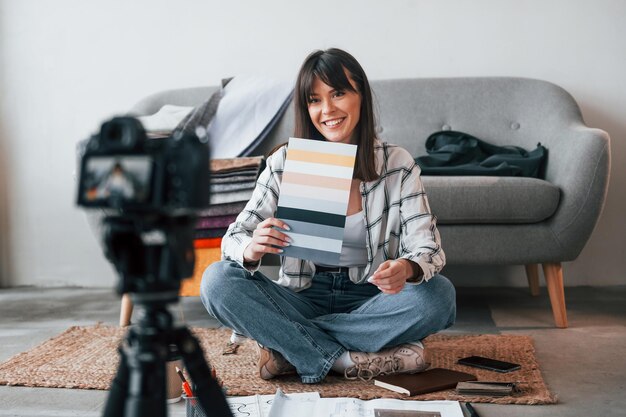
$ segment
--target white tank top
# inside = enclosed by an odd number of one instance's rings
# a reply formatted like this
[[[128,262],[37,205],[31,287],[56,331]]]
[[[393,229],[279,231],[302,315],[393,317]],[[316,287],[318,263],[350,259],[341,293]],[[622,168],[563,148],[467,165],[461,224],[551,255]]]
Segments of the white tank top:
[[[339,266],[353,267],[356,266],[365,266],[367,263],[366,236],[366,230],[365,228],[364,213],[362,209],[361,211],[346,217],[346,221],[345,225],[342,250],[340,257]]]

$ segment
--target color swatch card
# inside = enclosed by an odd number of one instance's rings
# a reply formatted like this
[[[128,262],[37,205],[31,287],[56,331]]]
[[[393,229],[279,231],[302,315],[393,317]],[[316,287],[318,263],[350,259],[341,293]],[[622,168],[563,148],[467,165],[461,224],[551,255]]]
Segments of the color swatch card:
[[[284,221],[292,229],[285,233],[292,238],[291,245],[284,248],[284,256],[310,260],[316,263],[331,265],[338,265],[342,247],[344,230],[357,147],[353,145],[323,141],[294,138],[290,138],[284,169],[276,217]]]

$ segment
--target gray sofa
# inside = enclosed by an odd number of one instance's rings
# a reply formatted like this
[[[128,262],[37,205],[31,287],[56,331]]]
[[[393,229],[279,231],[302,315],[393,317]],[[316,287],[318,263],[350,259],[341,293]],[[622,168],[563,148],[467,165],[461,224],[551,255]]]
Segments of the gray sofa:
[[[590,236],[602,209],[608,185],[610,159],[609,138],[606,132],[585,126],[579,107],[573,97],[561,88],[548,82],[530,79],[503,78],[488,78],[395,79],[371,82],[378,116],[379,136],[383,140],[403,146],[415,156],[425,155],[424,142],[432,132],[450,129],[469,133],[488,142],[499,145],[517,145],[531,151],[540,142],[549,150],[544,179],[503,177],[423,176],[432,211],[437,215],[448,264],[475,265],[525,265],[531,293],[538,295],[538,265],[542,264],[557,327],[567,327],[561,262],[575,260]],[[143,100],[131,110],[136,115],[153,114],[165,104],[187,106],[196,105],[206,100],[217,87],[203,87],[160,92]],[[267,140],[257,148],[255,154],[264,154],[275,145],[286,141],[293,131],[293,108],[290,108],[275,127]]]

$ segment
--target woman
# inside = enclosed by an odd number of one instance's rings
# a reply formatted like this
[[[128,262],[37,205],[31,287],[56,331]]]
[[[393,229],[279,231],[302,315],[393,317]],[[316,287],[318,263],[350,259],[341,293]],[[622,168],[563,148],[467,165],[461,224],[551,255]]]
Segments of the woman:
[[[230,226],[222,242],[223,261],[211,265],[205,272],[200,295],[207,310],[225,326],[259,342],[259,375],[264,379],[297,372],[303,383],[318,383],[332,370],[351,378],[370,379],[380,374],[421,372],[428,367],[420,340],[453,324],[455,319],[455,292],[451,283],[438,273],[446,263],[434,217],[431,213],[415,162],[406,150],[379,141],[376,136],[371,92],[367,78],[359,63],[347,52],[337,49],[312,52],[305,60],[296,81],[295,104],[296,119],[294,136],[359,145],[351,188],[340,265],[316,265],[309,261],[282,256],[278,280],[272,281],[258,271],[263,256],[268,253],[280,254],[290,239],[283,231],[289,230],[289,225],[274,217],[281,186],[282,173],[287,151],[284,145],[267,158],[267,164],[245,209]]]

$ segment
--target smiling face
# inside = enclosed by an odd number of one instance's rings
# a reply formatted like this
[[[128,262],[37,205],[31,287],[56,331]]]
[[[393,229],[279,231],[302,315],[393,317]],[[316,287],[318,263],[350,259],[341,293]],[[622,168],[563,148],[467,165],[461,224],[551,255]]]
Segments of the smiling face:
[[[360,119],[361,103],[361,96],[357,91],[356,85],[347,72],[346,74],[355,91],[347,90],[339,90],[326,84],[317,77],[314,80],[308,102],[308,110],[311,121],[317,130],[329,141],[334,142],[348,143],[356,144],[355,129],[358,124]]]

